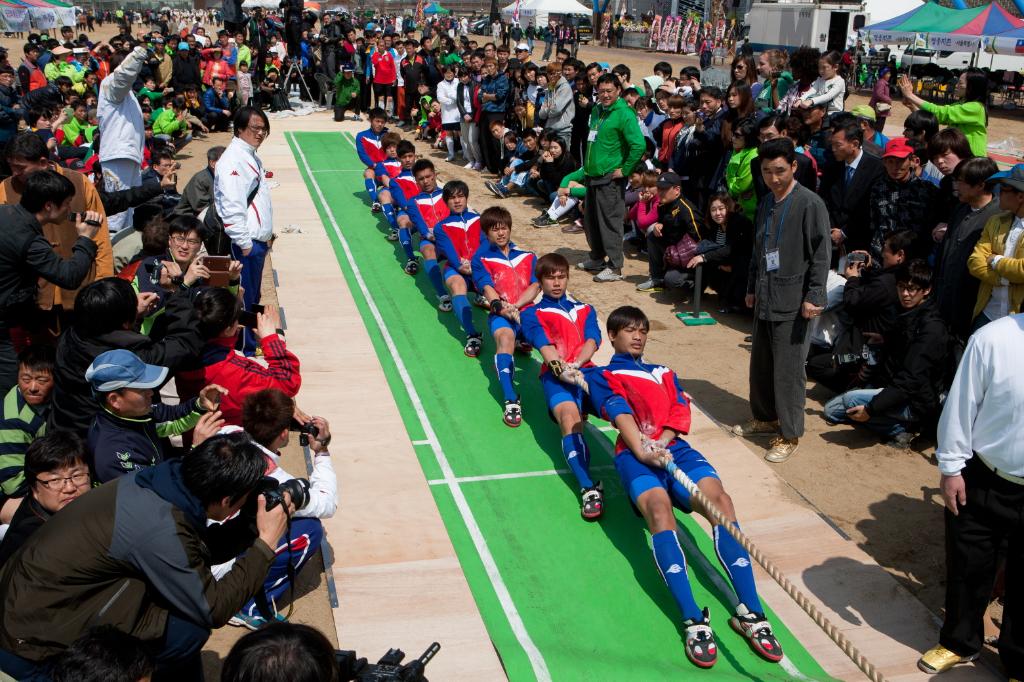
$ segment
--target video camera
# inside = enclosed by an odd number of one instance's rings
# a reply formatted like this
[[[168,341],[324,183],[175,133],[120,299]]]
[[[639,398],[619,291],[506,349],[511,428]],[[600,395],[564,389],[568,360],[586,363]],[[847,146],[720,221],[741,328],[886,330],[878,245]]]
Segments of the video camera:
[[[429,682],[424,675],[425,667],[440,649],[440,644],[434,641],[419,658],[402,665],[405,654],[399,649],[391,649],[374,664],[369,664],[366,658],[357,658],[356,652],[337,650],[335,654],[340,680],[344,682]]]
[[[260,494],[264,495],[266,502],[266,510],[270,511],[276,506],[284,504],[284,492],[288,493],[296,511],[306,508],[310,500],[309,490],[310,484],[307,478],[295,478],[282,482],[274,478],[265,476],[260,480],[254,491],[253,499]]]

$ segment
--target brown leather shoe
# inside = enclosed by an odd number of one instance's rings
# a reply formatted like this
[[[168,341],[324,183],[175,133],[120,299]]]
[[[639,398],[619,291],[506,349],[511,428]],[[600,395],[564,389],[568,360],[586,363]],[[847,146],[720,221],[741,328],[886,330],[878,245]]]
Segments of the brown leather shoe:
[[[564,226],[561,228],[561,232],[567,234],[580,234],[584,232],[582,227],[573,223]]]

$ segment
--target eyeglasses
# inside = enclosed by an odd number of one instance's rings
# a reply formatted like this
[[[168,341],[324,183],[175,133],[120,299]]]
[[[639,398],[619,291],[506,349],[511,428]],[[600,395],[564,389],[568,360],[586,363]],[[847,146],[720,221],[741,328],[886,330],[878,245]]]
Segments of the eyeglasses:
[[[171,235],[171,241],[179,245],[186,244],[190,246],[198,246],[203,242],[199,239],[190,239],[186,238],[181,235]]]
[[[59,491],[65,488],[66,485],[69,481],[76,489],[89,484],[90,476],[88,472],[79,472],[67,477],[58,477],[46,480],[36,478],[36,481],[50,491]]]
[[[255,135],[264,136],[268,134],[268,129],[263,127],[254,127],[250,125],[247,128],[248,131]]]
[[[905,291],[911,294],[915,294],[923,291],[923,288],[913,284],[907,283],[897,283],[896,287],[898,291]]]

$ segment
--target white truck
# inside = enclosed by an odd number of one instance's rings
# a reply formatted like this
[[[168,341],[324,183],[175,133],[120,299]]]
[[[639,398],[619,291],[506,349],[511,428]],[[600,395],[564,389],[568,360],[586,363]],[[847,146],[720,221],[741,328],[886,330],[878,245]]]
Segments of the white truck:
[[[745,18],[745,34],[755,52],[776,48],[790,50],[803,46],[815,47],[824,52],[831,50],[844,51],[859,29],[868,23],[868,14],[863,3],[839,0],[834,2],[812,2],[793,0],[783,0],[776,2],[754,2]]]

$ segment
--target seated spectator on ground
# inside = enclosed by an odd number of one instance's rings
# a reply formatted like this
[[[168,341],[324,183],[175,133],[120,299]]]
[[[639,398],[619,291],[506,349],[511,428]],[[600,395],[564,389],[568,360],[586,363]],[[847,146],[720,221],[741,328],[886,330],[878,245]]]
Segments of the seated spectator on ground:
[[[999,208],[1003,212],[988,219],[968,261],[968,267],[971,274],[980,281],[973,322],[972,333],[989,322],[1021,311],[1021,305],[1024,300],[1024,240],[1020,239],[1024,231],[1024,164],[1017,164],[1012,169],[994,174],[988,179],[989,185],[999,188]]]
[[[99,408],[85,374],[95,357],[108,350],[123,349],[132,351],[145,363],[166,367],[174,374],[185,362],[197,357],[202,347],[202,339],[197,329],[193,307],[187,292],[176,292],[167,297],[164,315],[168,324],[163,338],[155,339],[137,332],[136,321],[153,311],[158,297],[150,293],[136,294],[129,282],[119,278],[105,278],[83,288],[77,295],[72,325],[63,332],[58,343],[54,377],[55,387],[48,428],[58,427],[72,430],[81,435],[85,434]],[[198,395],[199,386],[193,396]]]
[[[53,347],[43,344],[32,344],[19,353],[17,383],[4,398],[2,420],[0,424],[0,494],[11,497],[22,489],[24,478],[23,470],[26,447],[45,433],[51,393],[53,386],[53,370],[55,353]]]
[[[885,239],[890,233],[908,229],[913,230],[923,239],[929,237],[936,222],[935,211],[938,190],[936,186],[917,176],[917,158],[907,138],[899,137],[890,140],[886,146],[883,161],[886,173],[873,186],[869,194],[870,208],[869,230],[870,242],[867,249],[876,260],[881,259],[881,252]]]
[[[0,545],[0,565],[4,564],[46,521],[72,501],[89,491],[91,484],[84,443],[77,435],[59,430],[34,440],[26,451],[24,461],[24,487],[19,496],[4,504],[0,520],[9,525]]]
[[[746,294],[747,278],[753,246],[754,229],[752,223],[739,209],[729,193],[719,193],[711,197],[704,221],[706,226],[705,237],[698,245],[698,251],[685,266],[688,271],[703,264],[703,283],[715,291],[719,298],[719,312],[746,312],[744,300]],[[666,274],[666,281],[676,280],[678,276],[674,271]]]
[[[883,358],[880,375],[866,388],[848,391],[830,400],[824,407],[824,417],[830,424],[859,423],[872,431],[888,438],[890,445],[902,449],[908,449],[914,437],[939,417],[940,395],[944,388],[949,362],[947,331],[931,299],[932,270],[923,260],[914,260],[902,266],[896,275],[896,288],[902,310],[889,333],[882,340]]]
[[[148,682],[152,677],[155,665],[152,658],[144,645],[140,640],[109,625],[93,627],[76,641],[54,662],[51,674],[54,682]]]
[[[977,157],[959,162],[952,175],[954,190],[959,203],[950,216],[933,231],[933,238],[939,242],[935,266],[935,282],[933,295],[940,315],[948,325],[949,331],[965,344],[971,332],[980,281],[969,272],[968,261],[988,220],[1000,212],[999,202],[987,180],[998,172],[998,164],[986,157]]]
[[[156,183],[161,185],[162,193],[149,201],[159,206],[164,216],[169,215],[179,204],[181,196],[176,189],[176,182],[177,178],[176,171],[179,165],[174,159],[173,147],[165,147],[153,153],[150,158],[150,167],[142,172],[142,183]]]
[[[211,87],[207,89],[202,98],[203,110],[203,122],[211,131],[222,132],[227,131],[230,126],[232,115],[229,98],[225,90],[225,84],[222,78],[214,77]]]
[[[264,584],[267,603],[277,610],[294,587],[288,579],[288,564],[290,556],[295,573],[319,550],[323,537],[323,528],[320,519],[333,517],[337,507],[337,481],[328,450],[331,438],[329,426],[323,418],[301,416],[305,423],[316,427],[317,433],[308,437],[313,460],[313,469],[308,479],[295,477],[280,466],[281,449],[288,445],[297,413],[293,399],[277,389],[265,389],[246,396],[242,410],[242,427],[263,452],[267,460],[266,476],[282,483],[294,480],[305,487],[308,498],[307,504],[293,514],[290,537],[282,537],[275,550],[277,555]],[[268,623],[255,600],[250,600],[228,623],[256,630]],[[230,563],[214,567],[214,574],[219,575],[231,567]],[[229,432],[238,427],[226,427],[223,432]]]
[[[239,297],[224,288],[208,288],[196,298],[195,305],[198,328],[205,341],[205,346],[196,356],[197,360],[176,375],[176,385],[179,397],[184,400],[196,396],[202,387],[214,383],[224,387],[227,392],[219,406],[226,424],[239,426],[242,415],[242,403],[249,394],[268,388],[275,388],[292,397],[297,394],[301,383],[299,359],[287,349],[280,331],[280,317],[276,306],[265,306],[264,312],[256,314],[253,330],[258,338],[266,366],[235,351],[242,325],[240,319],[243,311]]]
[[[695,207],[681,196],[681,179],[675,173],[665,172],[660,175],[656,184],[658,195],[658,214],[657,221],[648,227],[646,237],[647,244],[649,279],[635,286],[637,291],[652,292],[659,291],[666,283],[667,274],[666,249],[675,245],[687,235],[697,243],[701,240],[700,227],[700,216]],[[671,286],[682,287],[689,278],[689,273],[679,272],[673,279]]]
[[[188,111],[184,97],[176,95],[155,117],[152,128],[154,137],[172,144],[179,150],[191,141],[190,125],[187,119]]]
[[[210,148],[207,152],[207,166],[192,176],[182,192],[178,206],[174,210],[175,215],[188,215],[197,216],[212,203],[213,183],[216,164],[225,150],[225,146],[219,145]]]
[[[165,462],[91,491],[76,502],[75,513],[54,515],[17,554],[0,569],[0,610],[6,615],[0,622],[0,668],[19,680],[41,675],[51,658],[61,654],[98,619],[143,640],[155,656],[158,675],[170,680],[203,680],[201,651],[213,628],[222,627],[261,586],[275,555],[273,549],[286,528],[287,516],[294,509],[286,492],[284,502],[267,510],[265,496],[253,494],[267,467],[264,455],[244,433],[213,436],[183,458]],[[210,565],[241,555],[229,573],[218,581],[211,576]],[[74,604],[74,618],[68,617],[69,604]]]
[[[170,453],[168,438],[192,430],[206,413],[213,413],[207,420],[216,419],[216,408],[225,392],[220,386],[208,385],[194,398],[173,406],[154,402],[154,390],[166,383],[169,377],[167,368],[146,364],[129,350],[112,350],[99,354],[85,373],[100,408],[89,427],[87,441],[90,469],[97,482],[104,483],[139,469],[155,466],[166,459]]]

